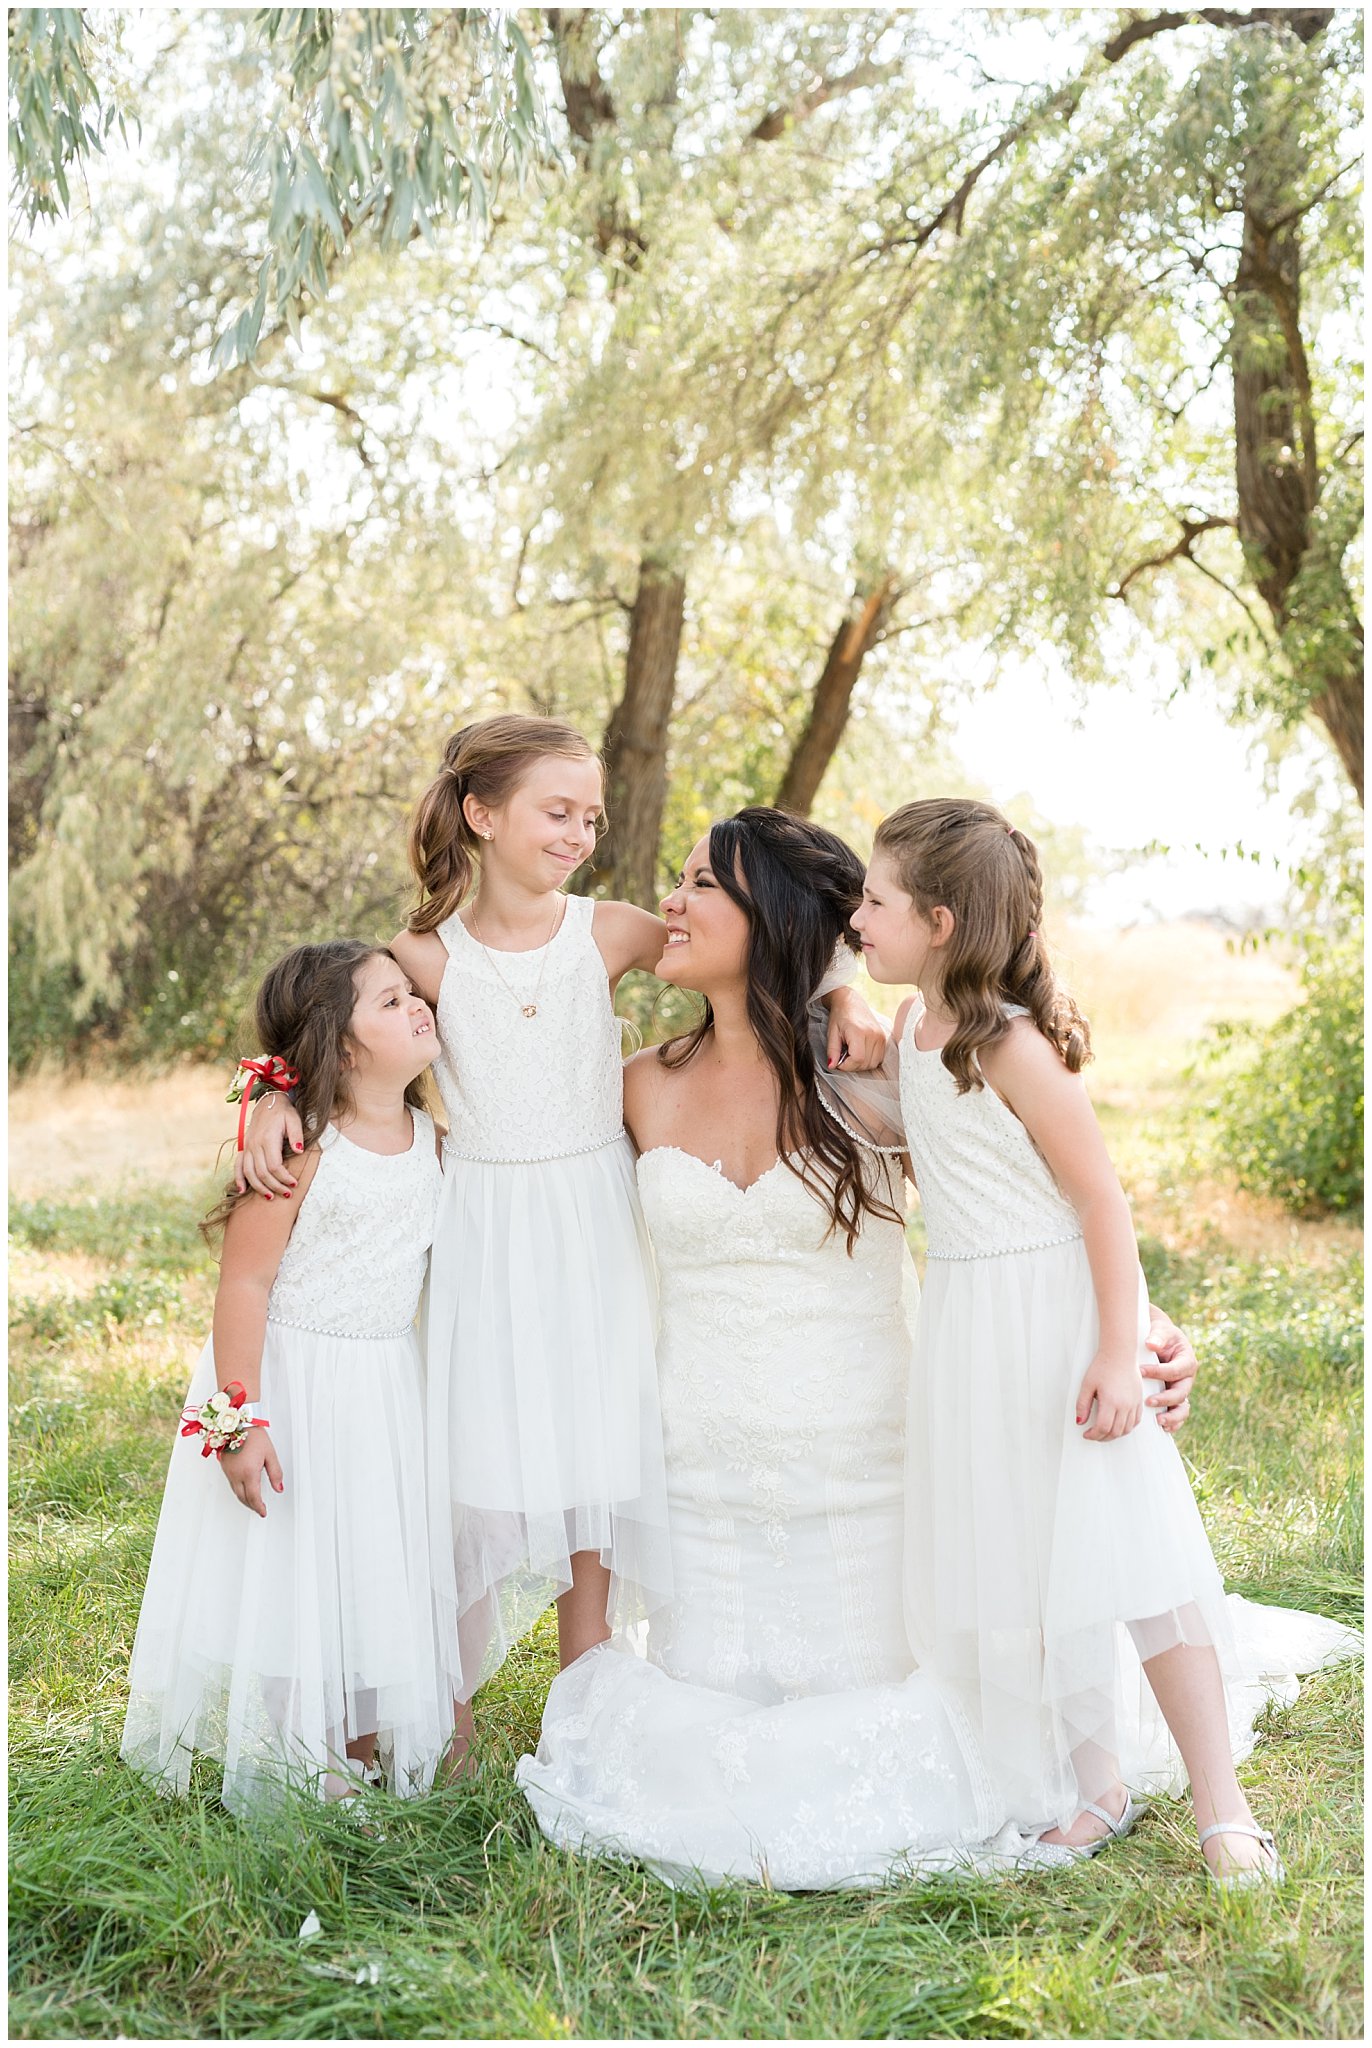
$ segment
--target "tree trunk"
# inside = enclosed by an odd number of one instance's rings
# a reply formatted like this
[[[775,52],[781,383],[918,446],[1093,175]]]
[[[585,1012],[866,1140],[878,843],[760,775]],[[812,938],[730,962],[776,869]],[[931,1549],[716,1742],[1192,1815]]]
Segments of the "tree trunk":
[[[1277,302],[1299,315],[1300,247],[1293,227],[1267,232],[1250,202],[1245,207],[1241,254],[1234,287],[1236,308],[1232,346],[1239,534],[1256,586],[1280,630],[1288,622],[1287,597],[1307,548],[1314,495],[1297,409],[1291,356]]]
[[[1234,285],[1233,372],[1238,530],[1248,569],[1293,662],[1297,682],[1307,686],[1309,711],[1323,724],[1359,797],[1364,798],[1362,668],[1363,629],[1337,563],[1328,563],[1325,577],[1311,577],[1321,543],[1315,517],[1321,489],[1310,366],[1301,329],[1301,216],[1290,211],[1290,195],[1301,186],[1305,144],[1289,126],[1269,131],[1246,167],[1241,251]],[[1270,21],[1309,43],[1329,25],[1331,10],[1272,10]]]
[[[888,574],[866,594],[859,587],[832,641],[814,693],[807,722],[793,752],[776,797],[777,806],[808,817],[824,775],[842,737],[850,714],[852,696],[865,656],[880,637],[888,621],[897,588],[894,577]]]
[[[1325,727],[1353,784],[1360,804],[1364,804],[1364,703],[1365,681],[1362,653],[1364,638],[1362,624],[1350,616],[1349,641],[1356,653],[1348,668],[1328,678],[1322,691],[1311,700],[1310,709]]]
[[[667,787],[667,733],[674,699],[685,602],[685,577],[646,556],[640,565],[639,584],[632,611],[624,691],[607,727],[603,749],[606,763],[609,828],[599,844],[587,881],[593,885],[608,881],[614,896],[655,909],[658,899],[658,845]]]
[[[1281,635],[1294,626],[1301,641],[1329,650],[1318,672],[1298,679],[1310,685],[1309,710],[1324,726],[1362,803],[1364,799],[1362,669],[1363,630],[1341,575],[1332,564],[1331,610],[1325,620],[1308,615],[1322,600],[1317,590],[1298,591],[1298,578],[1312,567],[1312,549],[1320,545],[1314,522],[1320,487],[1309,367],[1300,326],[1300,253],[1297,224],[1269,227],[1266,220],[1278,202],[1255,165],[1246,191],[1241,252],[1235,283],[1235,318],[1232,345],[1239,536],[1251,576]]]

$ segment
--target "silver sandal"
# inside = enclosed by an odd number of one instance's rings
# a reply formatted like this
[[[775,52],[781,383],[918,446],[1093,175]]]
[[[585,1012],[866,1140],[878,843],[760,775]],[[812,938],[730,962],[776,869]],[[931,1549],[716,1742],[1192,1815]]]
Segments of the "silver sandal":
[[[1080,1812],[1093,1814],[1104,1822],[1109,1832],[1093,1841],[1079,1845],[1036,1841],[1016,1858],[1016,1868],[1024,1870],[1066,1868],[1098,1856],[1112,1841],[1124,1838],[1147,1809],[1147,1802],[1138,1802],[1126,1791],[1125,1805],[1118,1817],[1113,1817],[1095,1802],[1084,1802]]]
[[[1212,1883],[1225,1890],[1256,1888],[1268,1884],[1279,1884],[1285,1881],[1287,1873],[1271,1833],[1248,1823],[1215,1823],[1200,1832],[1198,1840],[1202,1851],[1207,1841],[1221,1834],[1241,1835],[1257,1840],[1266,1852],[1269,1862],[1241,1868],[1219,1873],[1206,1859],[1205,1867]]]

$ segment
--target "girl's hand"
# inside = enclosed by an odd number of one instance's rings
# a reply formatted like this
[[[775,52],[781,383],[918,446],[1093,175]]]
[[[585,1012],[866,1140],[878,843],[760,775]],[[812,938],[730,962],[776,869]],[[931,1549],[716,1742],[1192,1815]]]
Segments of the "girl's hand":
[[[825,998],[830,1013],[826,1049],[829,1067],[836,1068],[841,1064],[854,1071],[874,1071],[882,1065],[889,1044],[890,1028],[886,1021],[877,1015],[855,989],[844,985]]]
[[[274,1093],[261,1099],[254,1105],[246,1134],[244,1153],[235,1156],[235,1181],[241,1193],[245,1184],[270,1199],[278,1194],[288,1200],[297,1183],[283,1163],[291,1153],[303,1151],[303,1128],[300,1117],[284,1095]]]
[[[1143,1405],[1142,1376],[1136,1361],[1097,1353],[1081,1384],[1076,1404],[1076,1420],[1079,1426],[1091,1422],[1084,1432],[1086,1441],[1114,1440],[1129,1434],[1141,1420]],[[1090,1417],[1093,1402],[1095,1406],[1094,1421]]]
[[[1157,1368],[1150,1368],[1147,1377],[1161,1380],[1165,1383],[1162,1391],[1149,1397],[1146,1406],[1157,1411],[1156,1420],[1164,1431],[1173,1435],[1189,1416],[1190,1395],[1199,1367],[1195,1353],[1184,1332],[1163,1312],[1150,1304],[1150,1328],[1145,1342],[1158,1361]]]
[[[252,1428],[240,1450],[224,1453],[219,1462],[232,1491],[245,1507],[265,1518],[266,1508],[262,1492],[261,1479],[264,1470],[273,1490],[280,1494],[285,1489],[281,1466],[267,1429]]]

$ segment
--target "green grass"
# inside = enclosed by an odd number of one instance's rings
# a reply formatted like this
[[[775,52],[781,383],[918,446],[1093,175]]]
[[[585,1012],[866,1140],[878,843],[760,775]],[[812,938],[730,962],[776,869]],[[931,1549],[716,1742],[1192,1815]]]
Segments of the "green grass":
[[[1244,1774],[1260,1817],[1277,1825],[1294,1881],[1278,1895],[1220,1897],[1202,1879],[1185,1807],[1160,1802],[1126,1845],[1074,1873],[999,1882],[944,1880],[876,1894],[795,1898],[746,1889],[675,1895],[633,1867],[575,1861],[544,1845],[511,1781],[513,1758],[533,1745],[555,1648],[546,1622],[483,1694],[482,1776],[419,1802],[377,1801],[381,1836],[359,1834],[338,1810],[300,1803],[250,1826],[225,1816],[208,1766],[188,1800],[162,1800],[117,1762],[126,1669],[175,1416],[208,1316],[211,1274],[183,1191],[158,1195],[19,1205],[11,1223],[28,1287],[12,1322],[11,1809],[11,2033],[20,2037],[243,2038],[1355,2038],[1361,2034],[1360,1672],[1348,1668],[1311,1679],[1292,1708],[1268,1712],[1264,1741]],[[1351,1243],[1320,1258],[1251,1256],[1221,1242],[1179,1248],[1166,1234],[1143,1245],[1154,1294],[1187,1323],[1205,1364],[1194,1417],[1181,1440],[1225,1574],[1237,1591],[1353,1617],[1359,1613],[1361,1544],[1359,1274]],[[322,1931],[302,1944],[300,1926],[313,1911]]]

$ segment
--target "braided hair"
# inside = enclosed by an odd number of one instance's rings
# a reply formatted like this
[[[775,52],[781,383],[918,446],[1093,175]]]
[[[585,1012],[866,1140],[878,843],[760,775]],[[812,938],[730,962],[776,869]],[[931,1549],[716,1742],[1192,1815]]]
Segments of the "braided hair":
[[[925,918],[939,906],[951,911],[955,927],[940,955],[939,1001],[955,1020],[955,1030],[941,1055],[961,1094],[984,1085],[976,1059],[981,1049],[1001,1039],[1008,1027],[1005,1005],[1021,1005],[1059,1052],[1069,1070],[1078,1073],[1091,1057],[1089,1023],[1054,973],[1042,934],[1043,882],[1036,846],[994,807],[971,799],[929,799],[902,806],[881,823],[873,848],[891,862],[902,886]]]
[[[802,818],[767,806],[750,806],[710,828],[709,865],[717,884],[749,918],[746,1011],[756,1039],[777,1078],[779,1092],[776,1135],[778,1157],[829,1210],[831,1230],[842,1229],[851,1256],[865,1215],[899,1221],[898,1212],[872,1190],[870,1156],[858,1140],[826,1111],[821,1100],[807,1012],[840,939],[855,951],[859,943],[849,922],[861,899],[865,869],[858,857],[840,838]],[[692,1031],[659,1047],[658,1058],[670,1068],[684,1066],[700,1049],[713,1030],[713,1009],[706,999],[703,1019]]]

